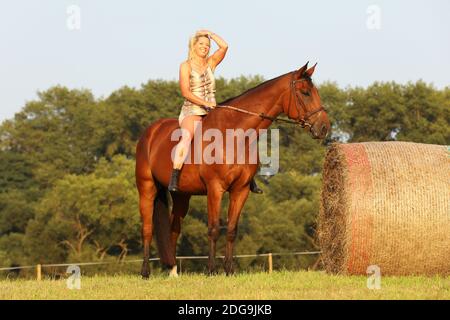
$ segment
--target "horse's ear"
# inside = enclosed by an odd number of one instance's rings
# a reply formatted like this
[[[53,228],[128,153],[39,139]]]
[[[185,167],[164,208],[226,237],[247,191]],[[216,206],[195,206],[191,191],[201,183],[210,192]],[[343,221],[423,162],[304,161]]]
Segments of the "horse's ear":
[[[297,71],[297,77],[298,79],[301,78],[303,74],[307,69],[309,61],[305,64],[305,65],[298,70]]]
[[[310,79],[311,77],[314,72],[315,68],[317,64],[316,62],[316,64],[306,71],[305,72],[306,76],[307,75]]]

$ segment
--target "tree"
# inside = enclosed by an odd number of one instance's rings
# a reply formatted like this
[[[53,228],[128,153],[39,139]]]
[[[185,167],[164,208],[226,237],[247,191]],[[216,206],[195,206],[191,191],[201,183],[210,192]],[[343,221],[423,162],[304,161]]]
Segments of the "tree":
[[[138,88],[121,87],[106,98],[95,99],[89,90],[71,90],[60,85],[38,93],[38,99],[28,102],[15,117],[0,124],[0,257],[1,265],[25,264],[36,262],[59,262],[114,258],[122,259],[128,254],[141,254],[138,198],[134,180],[134,155],[136,142],[147,126],[163,117],[177,117],[183,101],[177,81],[150,80]],[[341,88],[330,81],[317,87],[332,123],[332,132],[325,142],[313,140],[307,132],[295,126],[274,124],[271,129],[280,129],[280,169],[274,177],[256,177],[266,193],[262,196],[251,194],[242,212],[236,246],[236,253],[315,250],[315,220],[318,213],[322,166],[327,145],[334,140],[345,142],[398,140],[450,145],[450,87],[439,90],[422,81],[405,84],[376,82],[366,88],[356,87]],[[178,246],[178,253],[184,255],[203,255],[208,252],[206,198],[192,197],[189,213],[185,220]],[[217,89],[216,100],[220,102],[240,94],[264,81],[261,76],[241,77],[233,79],[216,78]],[[228,199],[226,194],[222,203],[221,232],[225,235]],[[298,265],[298,260],[286,257],[274,259],[274,263],[287,266]],[[259,263],[257,258],[239,261],[242,267]],[[223,235],[218,243],[218,252],[223,252],[226,240]],[[193,267],[203,268],[205,264],[201,261],[192,263]],[[304,258],[305,266],[312,258]]]
[[[119,258],[125,257],[129,250],[128,245],[138,243],[140,236],[140,227],[133,173],[134,167],[134,162],[122,156],[115,156],[111,163],[106,160],[101,160],[92,174],[79,176],[70,174],[57,181],[54,187],[49,191],[38,205],[36,217],[28,225],[26,236],[27,245],[32,249],[29,253],[36,261],[44,261],[49,259],[49,253],[44,254],[38,248],[42,242],[55,249],[50,258],[59,261],[71,258],[78,260],[97,258],[103,259],[107,253],[115,248],[119,248]]]
[[[95,109],[95,101],[90,91],[71,90],[61,87],[54,87],[46,91],[38,93],[39,100],[28,102],[23,110],[15,115],[14,121],[7,121],[0,126],[0,150],[21,153],[31,166],[34,179],[41,189],[51,186],[52,182],[68,173],[85,173],[91,171],[95,163],[97,152],[97,142],[95,136],[95,128],[92,124],[91,111]]]

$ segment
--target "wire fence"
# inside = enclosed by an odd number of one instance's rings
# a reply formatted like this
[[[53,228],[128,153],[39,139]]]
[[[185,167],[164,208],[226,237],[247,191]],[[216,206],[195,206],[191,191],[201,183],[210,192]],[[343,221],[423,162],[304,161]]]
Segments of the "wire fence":
[[[129,263],[134,263],[143,262],[143,259],[138,259],[128,260],[124,259],[126,260],[114,261],[83,262],[73,263],[64,263],[40,264],[24,266],[10,267],[1,267],[0,271],[10,271],[30,269],[36,269],[36,280],[42,280],[42,268],[51,267],[85,266],[102,265],[109,265],[114,264],[119,265]],[[244,258],[267,257],[268,271],[271,274],[273,270],[273,256],[293,256],[312,255],[316,255],[321,253],[321,251],[306,251],[304,252],[295,252],[273,253],[252,254],[234,255],[233,258]],[[177,256],[176,259],[179,264],[180,268],[180,273],[182,270],[182,261],[187,260],[191,260],[208,259],[208,256]],[[161,258],[150,258],[149,261],[159,261]],[[224,259],[224,256],[216,256],[216,258]]]

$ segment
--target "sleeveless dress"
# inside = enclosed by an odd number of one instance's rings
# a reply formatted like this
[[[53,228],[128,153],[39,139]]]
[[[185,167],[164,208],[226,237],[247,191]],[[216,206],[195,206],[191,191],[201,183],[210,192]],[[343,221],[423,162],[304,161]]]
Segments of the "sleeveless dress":
[[[204,73],[200,74],[191,67],[190,78],[190,89],[193,94],[198,97],[206,101],[211,102],[215,102],[215,80],[213,72],[209,63]],[[186,116],[197,115],[203,116],[208,113],[201,105],[197,105],[186,99],[185,99],[178,119],[181,127],[181,123]]]

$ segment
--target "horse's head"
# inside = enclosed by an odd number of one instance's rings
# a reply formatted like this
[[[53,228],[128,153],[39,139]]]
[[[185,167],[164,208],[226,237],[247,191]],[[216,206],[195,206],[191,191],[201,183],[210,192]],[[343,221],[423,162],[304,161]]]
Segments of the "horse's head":
[[[288,117],[299,122],[303,127],[309,131],[314,139],[323,139],[330,131],[330,122],[327,114],[321,103],[321,100],[317,89],[312,82],[311,77],[314,72],[317,63],[312,67],[308,69],[308,62],[303,67],[289,74],[289,90],[283,100],[283,111]]]

